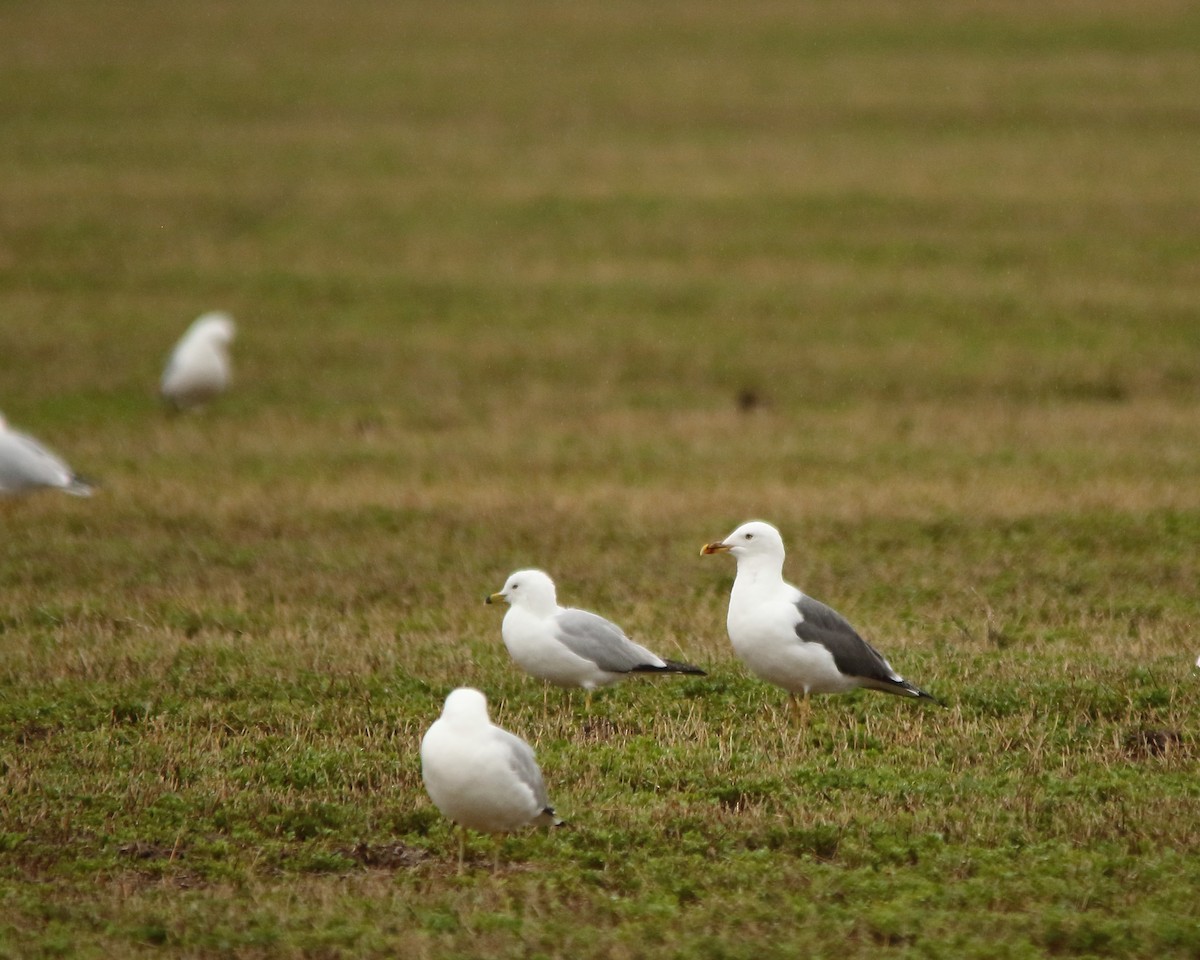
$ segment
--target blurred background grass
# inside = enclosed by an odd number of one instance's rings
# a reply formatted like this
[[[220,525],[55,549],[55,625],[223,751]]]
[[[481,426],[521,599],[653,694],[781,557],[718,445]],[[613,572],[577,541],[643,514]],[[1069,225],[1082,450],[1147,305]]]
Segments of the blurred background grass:
[[[10,521],[14,534],[67,512],[92,550],[108,517],[126,531],[147,515],[204,526],[218,517],[247,521],[272,522],[281,538],[314,534],[313,510],[374,518],[413,509],[500,541],[474,573],[491,588],[512,565],[571,563],[569,535],[543,529],[569,520],[591,536],[648,525],[642,539],[692,545],[756,514],[776,521],[789,537],[836,538],[830,525],[896,518],[974,522],[1056,514],[1138,518],[1164,510],[1194,530],[1200,373],[1197,127],[1200,19],[1181,3],[1075,5],[823,4],[459,4],[203,4],[182,9],[123,2],[86,15],[56,3],[8,7],[0,165],[1,409],[105,483],[104,497],[86,505],[34,500]],[[228,308],[241,320],[236,389],[209,417],[166,423],[152,394],[168,347],[195,313]],[[141,531],[113,549],[132,554]],[[83,564],[81,591],[99,572]]]

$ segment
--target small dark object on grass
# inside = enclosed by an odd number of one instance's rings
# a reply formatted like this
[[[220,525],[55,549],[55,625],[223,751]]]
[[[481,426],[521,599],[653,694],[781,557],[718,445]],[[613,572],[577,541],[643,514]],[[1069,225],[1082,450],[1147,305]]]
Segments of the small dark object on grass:
[[[429,854],[424,848],[409,846],[400,842],[389,844],[372,844],[361,842],[352,847],[338,850],[338,854],[365,867],[390,869],[399,868],[413,868],[429,858]]]
[[[1124,743],[1126,750],[1134,756],[1160,756],[1179,746],[1182,742],[1182,734],[1177,730],[1142,728],[1128,733],[1125,738]]]
[[[177,848],[140,841],[134,841],[123,845],[118,850],[122,855],[139,860],[169,860],[178,858],[180,854]]]
[[[608,718],[592,716],[581,721],[578,731],[581,738],[588,742],[601,742],[619,736],[636,736],[642,733],[641,727],[627,725],[619,726]]]
[[[765,400],[754,388],[744,387],[738,391],[736,398],[737,408],[744,413],[749,413],[760,407],[765,405]]]

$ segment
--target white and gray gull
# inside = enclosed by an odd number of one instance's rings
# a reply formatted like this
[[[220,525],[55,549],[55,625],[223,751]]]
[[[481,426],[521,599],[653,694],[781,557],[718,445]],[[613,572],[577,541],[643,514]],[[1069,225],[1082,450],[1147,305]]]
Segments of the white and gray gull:
[[[550,804],[541,771],[527,742],[490,721],[486,697],[478,689],[456,688],[446,698],[440,718],[432,724],[422,739],[420,749],[423,782],[434,805],[448,818],[460,826],[459,869],[462,865],[466,828],[489,833],[503,833],[531,825],[562,825]]]
[[[67,463],[31,436],[9,428],[4,417],[0,414],[0,495],[20,495],[44,488],[58,489],[75,496],[90,496],[93,491],[91,486],[79,478]]]
[[[214,311],[203,314],[195,320],[173,349],[161,379],[160,392],[164,400],[177,410],[196,408],[215,398],[229,387],[232,377],[229,349],[236,335],[236,326],[232,317],[224,312]]]
[[[898,695],[939,701],[898,674],[880,652],[863,638],[842,615],[783,580],[785,550],[781,535],[775,527],[760,520],[742,524],[723,540],[705,544],[702,555],[730,552],[738,566],[729,601],[727,628],[734,651],[753,674],[788,691],[792,698],[803,696],[806,705],[810,694],[841,693],[864,687]]]
[[[662,658],[629,638],[618,625],[594,613],[558,606],[554,582],[544,571],[531,569],[512,573],[501,590],[486,598],[487,603],[507,602],[509,606],[502,623],[502,638],[513,660],[527,673],[561,687],[581,687],[588,691],[615,683],[631,673],[674,673],[704,675],[704,671],[696,666]]]

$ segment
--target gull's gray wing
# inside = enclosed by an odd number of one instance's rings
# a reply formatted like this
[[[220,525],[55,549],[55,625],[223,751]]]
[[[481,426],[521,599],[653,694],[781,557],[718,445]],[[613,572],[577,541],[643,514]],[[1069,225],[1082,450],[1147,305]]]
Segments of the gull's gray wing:
[[[903,682],[884,657],[870,644],[859,635],[845,618],[828,606],[803,594],[795,605],[802,619],[795,626],[795,632],[801,640],[820,644],[830,652],[837,668],[842,674],[890,685]]]
[[[602,670],[613,673],[628,673],[642,668],[661,669],[667,664],[652,652],[629,639],[617,625],[593,613],[572,608],[563,611],[554,618],[555,637],[577,656],[594,663]]]
[[[559,823],[550,804],[543,777],[532,749],[524,740],[504,729],[493,725],[494,732],[508,752],[510,766],[520,781],[530,789],[539,808],[539,817],[549,818],[544,821]]]

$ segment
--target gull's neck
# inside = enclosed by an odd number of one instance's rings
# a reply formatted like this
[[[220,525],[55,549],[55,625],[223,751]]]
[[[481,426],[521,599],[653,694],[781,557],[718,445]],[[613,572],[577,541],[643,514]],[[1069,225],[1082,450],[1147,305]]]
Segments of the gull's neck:
[[[485,709],[482,713],[472,710],[457,710],[448,715],[443,715],[442,719],[451,729],[460,734],[468,734],[486,728],[491,724]]]
[[[737,571],[733,591],[756,591],[777,587],[783,583],[783,556],[764,555],[737,557]]]
[[[549,596],[528,594],[522,600],[521,606],[530,614],[536,617],[543,618],[555,615],[563,610],[557,603],[555,596],[552,592]],[[518,605],[514,605],[512,609],[519,609]]]

